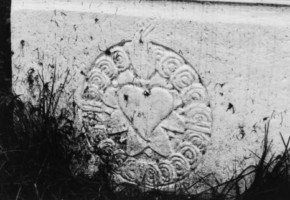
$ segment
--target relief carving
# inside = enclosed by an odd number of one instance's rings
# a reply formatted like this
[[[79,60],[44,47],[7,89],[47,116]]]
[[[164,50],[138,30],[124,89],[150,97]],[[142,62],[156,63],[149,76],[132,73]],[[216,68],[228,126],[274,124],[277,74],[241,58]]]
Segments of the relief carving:
[[[124,41],[113,46],[97,57],[93,64],[84,71],[85,76],[83,84],[78,88],[75,97],[78,108],[79,119],[82,123],[82,132],[93,141],[89,143],[109,153],[114,157],[113,176],[117,184],[128,183],[150,187],[167,187],[183,181],[190,173],[194,173],[201,157],[205,153],[211,134],[212,116],[206,89],[195,69],[182,57],[170,49],[154,42],[144,41]]]

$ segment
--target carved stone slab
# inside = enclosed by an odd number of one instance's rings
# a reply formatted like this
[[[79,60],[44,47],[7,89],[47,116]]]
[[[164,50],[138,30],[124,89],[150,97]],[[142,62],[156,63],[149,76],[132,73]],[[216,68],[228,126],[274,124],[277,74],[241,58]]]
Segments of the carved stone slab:
[[[269,140],[274,142],[271,151],[276,155],[285,149],[281,136],[286,140],[289,136],[290,124],[290,106],[289,102],[290,92],[290,8],[283,6],[262,6],[267,0],[260,0],[261,4],[253,6],[238,4],[230,6],[225,3],[206,4],[193,1],[126,1],[58,0],[50,1],[28,0],[12,0],[11,12],[12,85],[15,92],[24,100],[37,101],[37,90],[31,90],[28,77],[33,70],[35,80],[43,71],[46,76],[46,82],[50,80],[51,66],[56,66],[58,76],[56,86],[63,82],[67,70],[70,70],[69,83],[64,87],[65,92],[60,100],[60,109],[64,105],[66,109],[74,108],[71,96],[78,87],[77,99],[80,120],[75,122],[83,132],[76,134],[76,157],[73,161],[72,173],[91,176],[97,171],[100,160],[98,154],[100,147],[111,152],[116,151],[111,160],[120,161],[120,165],[115,164],[113,177],[121,177],[113,179],[136,184],[144,184],[144,175],[139,175],[136,181],[128,181],[121,173],[123,160],[134,159],[158,165],[157,158],[147,156],[147,149],[132,157],[127,152],[129,131],[125,131],[131,111],[124,107],[122,111],[118,102],[120,97],[115,94],[114,98],[119,108],[110,107],[102,102],[109,104],[108,98],[116,83],[121,84],[121,79],[129,82],[126,73],[132,74],[136,83],[132,84],[138,91],[144,82],[152,83],[157,79],[136,76],[142,72],[150,69],[147,56],[163,57],[162,51],[179,57],[173,50],[183,55],[198,72],[207,88],[211,103],[211,108],[214,118],[210,143],[197,168],[188,172],[195,177],[208,177],[206,184],[192,187],[192,193],[201,192],[208,189],[208,185],[215,186],[217,178],[220,183],[227,181],[258,161],[257,155],[261,155],[265,124],[275,110],[275,116],[271,121]],[[124,42],[115,46],[125,51],[130,63],[127,70],[117,72],[114,78],[108,78],[109,84],[105,90],[96,90],[101,99],[90,97],[85,89],[89,84],[90,69],[97,69],[93,67],[85,71],[85,77],[79,72],[92,63],[92,59],[113,44],[131,37],[139,27],[138,22],[154,17],[157,26],[147,41],[142,37],[136,37],[137,42],[131,41]],[[172,151],[177,152],[177,147],[186,135],[187,129],[180,134],[176,131],[167,131],[177,127],[174,123],[168,123],[164,119],[154,130],[162,129],[168,135]],[[166,91],[176,91],[180,98],[185,93],[177,90],[168,78],[163,78],[162,71],[158,70],[159,62],[154,63],[155,72],[162,80],[172,85],[172,89]],[[148,49],[148,54],[142,53],[144,48],[152,49],[158,47],[161,52],[155,56]],[[98,57],[102,59],[106,55],[116,67],[110,49]],[[131,92],[132,88],[126,86],[123,90],[117,89],[120,95]],[[140,134],[148,134],[142,127],[138,125]],[[159,155],[160,160],[166,160],[170,163],[169,157]],[[145,104],[150,104],[150,100],[138,98]],[[179,178],[176,183],[185,183],[185,179]],[[179,118],[185,119],[185,114],[178,114]],[[141,136],[137,135],[137,139],[145,143]],[[159,156],[150,146],[149,151]],[[197,133],[208,139],[207,134]],[[171,49],[156,44],[151,41],[157,42]],[[173,113],[185,107],[179,106]],[[142,36],[148,32],[143,29]],[[157,93],[155,88],[150,94]],[[204,91],[203,85],[198,91]],[[138,79],[143,82],[137,85]],[[167,129],[162,128],[167,123]],[[113,140],[115,146],[110,146]],[[85,149],[79,153],[79,148]],[[119,124],[125,123],[124,128]],[[138,120],[134,124],[141,124]],[[124,110],[128,112],[126,117]]]
[[[206,89],[202,83],[200,77],[195,69],[181,56],[173,50],[159,44],[149,41],[124,41],[109,48],[95,59],[92,65],[84,71],[85,79],[75,95],[79,109],[79,119],[84,133],[94,133],[94,140],[100,149],[112,154],[115,162],[112,175],[114,181],[119,184],[124,183],[129,183],[150,188],[167,188],[174,187],[177,182],[181,182],[193,172],[198,165],[200,157],[204,154],[211,135],[212,116]]]

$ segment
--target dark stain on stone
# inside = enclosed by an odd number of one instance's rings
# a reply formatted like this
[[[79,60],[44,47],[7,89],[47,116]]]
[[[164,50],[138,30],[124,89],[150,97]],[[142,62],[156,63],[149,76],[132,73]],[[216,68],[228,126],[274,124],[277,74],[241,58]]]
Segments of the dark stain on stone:
[[[265,117],[264,116],[263,121],[265,121],[270,117]]]
[[[25,40],[21,40],[20,42],[22,50],[24,48],[25,44]]]
[[[199,82],[203,84],[203,83],[202,79],[200,75],[198,75],[198,78]]]
[[[225,86],[226,82],[222,83],[217,83],[216,82],[215,87],[217,86],[220,86],[222,88]]]
[[[252,127],[252,131],[251,132],[257,133],[257,126],[256,128],[257,124],[256,122]]]
[[[141,44],[143,44],[143,41],[141,37],[139,40],[140,45]]]
[[[94,19],[95,23],[96,23],[100,20],[97,18]]]
[[[28,70],[27,81],[30,89],[32,89],[34,82],[33,73],[34,75],[35,70],[32,68],[31,68]]]
[[[106,49],[104,53],[109,56],[111,55],[110,48]]]
[[[142,37],[143,29],[140,30],[140,35],[139,42],[140,44],[144,44],[143,43]]]
[[[59,26],[59,25],[57,21],[56,20],[52,20],[50,21],[55,23],[58,28]]]
[[[83,72],[85,71],[81,71],[80,73],[85,76],[87,75]],[[85,79],[88,80],[88,78]]]
[[[146,89],[143,93],[144,96],[147,97],[151,94],[149,90],[147,91]]]
[[[84,50],[84,55],[87,55],[85,56],[89,55],[88,48],[87,46]]]
[[[124,100],[128,102],[128,97],[129,99],[128,95],[125,94],[124,96]]]
[[[239,139],[243,139],[244,138],[246,133],[245,134],[244,127],[243,125],[239,125],[238,127],[240,131],[239,132]]]
[[[233,104],[231,102],[230,104],[229,102],[228,107],[226,111],[232,110],[232,113],[235,113],[235,109]]]

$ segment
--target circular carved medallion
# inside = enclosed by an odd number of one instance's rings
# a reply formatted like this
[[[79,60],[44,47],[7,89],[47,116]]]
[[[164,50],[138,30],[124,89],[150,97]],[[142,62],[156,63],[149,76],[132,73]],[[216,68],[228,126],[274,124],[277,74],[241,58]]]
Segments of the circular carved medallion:
[[[194,173],[201,156],[205,153],[211,134],[212,116],[206,89],[195,69],[181,56],[172,50],[154,42],[136,43],[128,40],[111,47],[97,57],[91,66],[84,72],[85,80],[76,93],[76,102],[78,106],[79,120],[82,125],[82,130],[89,137],[90,145],[102,150],[112,156],[114,165],[112,174],[118,183],[128,183],[150,187],[167,187],[183,181],[190,173]]]

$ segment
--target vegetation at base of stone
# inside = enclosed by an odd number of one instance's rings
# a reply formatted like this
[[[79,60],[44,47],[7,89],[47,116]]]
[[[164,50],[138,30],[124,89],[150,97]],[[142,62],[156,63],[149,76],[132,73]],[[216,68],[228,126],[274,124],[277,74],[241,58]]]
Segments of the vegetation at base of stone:
[[[259,161],[256,165],[250,166],[241,173],[225,183],[217,183],[213,187],[206,177],[200,180],[202,184],[208,185],[210,189],[198,195],[191,196],[176,194],[168,194],[158,191],[154,191],[142,193],[136,187],[130,186],[126,187],[121,191],[114,194],[110,189],[106,174],[101,172],[95,177],[88,178],[79,176],[75,176],[71,174],[69,167],[71,157],[69,155],[70,150],[65,143],[73,132],[73,121],[68,118],[64,110],[59,113],[53,112],[56,101],[62,93],[61,91],[56,92],[46,86],[40,93],[39,102],[36,106],[28,102],[23,102],[18,95],[10,92],[2,92],[0,100],[1,113],[1,117],[5,117],[4,113],[13,111],[14,121],[13,125],[10,130],[1,132],[0,155],[0,199],[104,199],[108,200],[119,199],[147,199],[165,199],[195,199],[199,200],[208,199],[231,199],[244,200],[273,199],[277,200],[288,199],[290,192],[290,177],[289,172],[290,161],[289,146],[290,140],[285,141],[281,136],[285,147],[284,152],[279,155],[268,158],[270,153],[271,143],[268,139],[270,120],[265,126],[265,132],[264,147],[262,155],[258,155]],[[253,180],[251,186],[245,185],[245,192],[241,193],[241,182],[249,176]]]
[[[201,177],[196,184],[207,186],[209,189],[200,194],[193,196],[161,192],[155,189],[149,192],[142,192],[134,186],[127,186],[115,194],[110,188],[107,175],[111,160],[104,159],[99,173],[89,177],[82,175],[75,176],[72,172],[76,174],[82,174],[70,168],[71,161],[79,159],[85,163],[90,160],[88,146],[85,142],[86,138],[75,137],[73,123],[73,117],[68,110],[59,108],[59,102],[68,80],[68,71],[60,88],[56,90],[55,66],[49,83],[45,82],[43,77],[39,77],[37,102],[23,102],[19,96],[12,92],[2,91],[0,95],[0,125],[7,116],[13,116],[13,121],[0,130],[0,199],[35,200],[53,199],[57,200],[66,199],[87,199],[92,200],[96,199],[113,200],[121,199],[148,200],[152,199],[165,200],[185,200],[189,199],[196,200],[224,200],[228,199],[239,200],[278,200],[289,199],[290,193],[290,157],[289,148],[290,138],[286,141],[281,136],[285,149],[280,155],[269,155],[272,144],[268,139],[270,120],[265,126],[265,135],[262,155],[255,155],[260,159],[256,165],[250,166],[240,173],[235,175],[228,182],[221,183],[212,175]],[[252,185],[244,184],[245,179],[251,179]],[[84,168],[88,166],[80,166],[76,169]]]
[[[136,192],[136,188],[132,187],[126,188],[120,196],[124,195],[129,199],[140,199],[144,200],[153,199],[165,200],[170,199],[189,200],[288,200],[290,196],[290,138],[286,140],[280,135],[284,145],[284,151],[278,155],[271,155],[270,151],[272,146],[272,142],[268,141],[269,129],[271,118],[265,125],[265,134],[263,142],[263,150],[261,155],[256,155],[258,158],[258,163],[254,165],[249,166],[241,172],[225,182],[221,183],[216,179],[216,183],[213,184],[210,180],[214,180],[215,179],[214,175],[205,176],[199,180],[198,184],[202,184],[209,187],[209,189],[199,194],[193,196],[176,194],[165,194],[161,192],[155,191],[144,193]],[[245,180],[251,180],[249,184],[245,184]]]
[[[101,176],[96,178],[88,179],[80,176],[76,177],[70,171],[70,162],[72,155],[72,148],[82,148],[79,144],[73,145],[70,141],[73,131],[73,121],[68,110],[59,108],[59,101],[63,93],[63,89],[67,83],[68,71],[64,80],[57,89],[56,84],[56,68],[52,68],[53,72],[49,82],[45,82],[44,76],[39,76],[38,93],[37,102],[24,102],[20,97],[13,92],[5,91],[1,91],[0,96],[0,118],[1,122],[0,143],[0,200],[11,199],[38,199],[102,199],[99,194],[105,194],[106,184],[105,179]],[[7,126],[3,126],[3,121],[8,116],[13,116],[13,121]]]
[[[278,155],[270,155],[270,151],[272,147],[272,142],[268,141],[269,129],[271,118],[265,125],[263,145],[263,150],[261,155],[257,155],[259,162],[256,164],[248,167],[238,175],[226,182],[213,187],[209,190],[211,195],[211,199],[225,199],[248,200],[283,200],[289,199],[290,193],[290,137],[286,142],[280,133],[280,135],[284,145],[284,151]],[[240,186],[242,182],[247,178],[251,180],[251,184],[244,184],[243,193]]]

